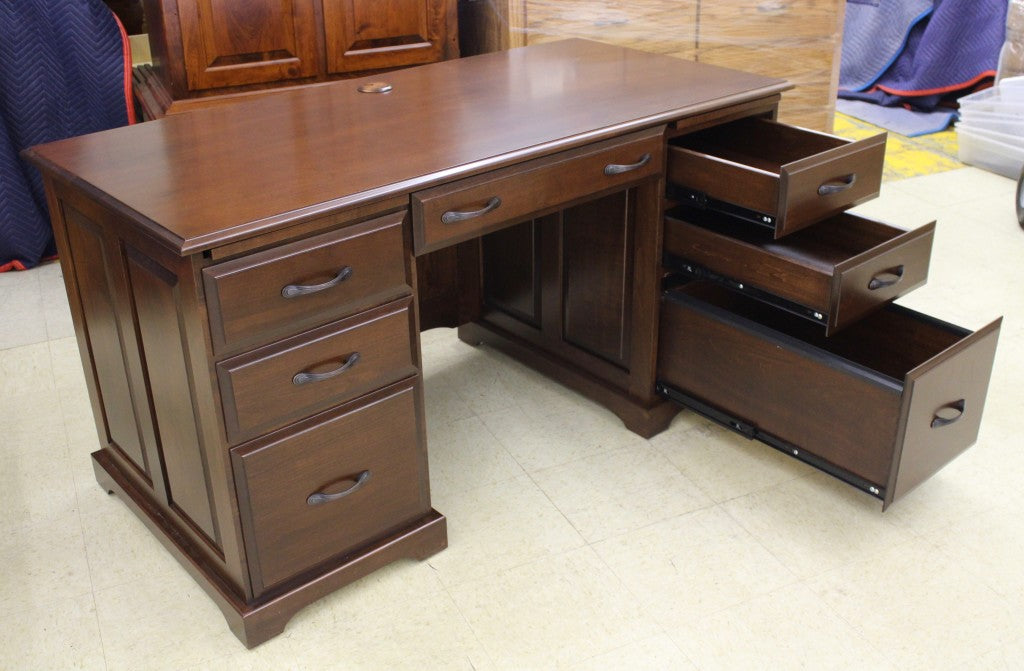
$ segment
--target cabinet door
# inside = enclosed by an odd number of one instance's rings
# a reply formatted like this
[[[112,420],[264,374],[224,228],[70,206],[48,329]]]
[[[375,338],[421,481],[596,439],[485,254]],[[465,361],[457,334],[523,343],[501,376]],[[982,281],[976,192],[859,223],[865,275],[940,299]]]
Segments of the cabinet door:
[[[447,0],[391,0],[387,3],[376,0],[323,0],[323,4],[328,73],[337,73],[398,67],[443,60],[447,35],[446,23]]]
[[[178,4],[188,89],[195,90],[262,83],[316,76],[317,72],[317,32],[313,0],[179,0]]]

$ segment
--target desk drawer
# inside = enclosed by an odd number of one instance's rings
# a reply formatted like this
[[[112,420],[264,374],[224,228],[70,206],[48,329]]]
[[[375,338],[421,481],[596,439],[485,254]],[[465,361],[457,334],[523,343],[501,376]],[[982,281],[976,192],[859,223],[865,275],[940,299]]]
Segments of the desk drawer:
[[[419,254],[494,231],[534,215],[592,194],[596,194],[658,174],[661,170],[664,142],[662,126],[462,180],[416,193],[411,196],[415,252]]]
[[[252,437],[415,374],[417,370],[412,333],[411,298],[406,298],[224,361],[216,365],[228,438],[232,443]]]
[[[221,351],[243,344],[269,340],[272,335],[300,330],[386,301],[411,291],[406,269],[402,230],[405,212],[397,212],[203,269],[204,286],[208,297],[211,330],[216,350]]]
[[[669,148],[667,175],[671,196],[690,204],[717,210],[770,229],[776,238],[782,237],[879,194],[886,138],[884,134],[856,142],[759,118],[747,118],[675,138]]]
[[[709,277],[825,325],[829,335],[855,321],[876,308],[923,284],[927,278],[934,232],[934,222],[910,232],[879,222],[845,213],[831,217],[823,222],[776,241],[769,230],[752,227],[715,213],[682,207],[666,213],[664,245],[666,267],[693,275]]]
[[[828,470],[883,499],[886,505],[932,475],[976,440],[986,396],[1001,319],[974,333],[892,304],[829,338],[810,323],[719,286],[704,282],[692,282],[666,292],[662,306],[658,369],[659,387],[669,393],[680,392],[693,406],[750,437],[755,437]]]
[[[340,557],[392,532],[430,511],[425,447],[419,429],[422,418],[416,381],[406,381],[381,391],[360,404],[353,403],[298,427],[292,432],[281,432],[232,450],[232,463],[239,496],[242,527],[256,594],[331,559]]]

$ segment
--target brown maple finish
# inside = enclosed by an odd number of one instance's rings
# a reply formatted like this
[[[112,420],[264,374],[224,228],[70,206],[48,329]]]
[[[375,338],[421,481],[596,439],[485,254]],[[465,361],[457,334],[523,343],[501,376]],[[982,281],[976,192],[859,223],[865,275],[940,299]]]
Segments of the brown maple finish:
[[[932,228],[911,232],[845,215],[777,240],[765,229],[760,243],[716,212],[690,222],[664,216],[667,189],[700,183],[700,168],[671,173],[679,185],[666,186],[666,158],[690,134],[747,118],[759,128],[773,118],[785,82],[584,41],[573,40],[391,73],[391,93],[358,93],[359,80],[288,92],[33,148],[26,155],[42,170],[100,443],[92,458],[100,485],[119,494],[215,600],[237,636],[249,647],[280,633],[295,612],[324,595],[400,558],[425,558],[447,546],[445,518],[431,508],[419,330],[437,325],[458,326],[461,340],[491,344],[609,408],[632,430],[646,437],[665,429],[682,402],[723,421],[761,428],[747,434],[814,453],[815,463],[890,503],[975,440],[999,323],[973,334],[882,303],[924,281]],[[677,260],[757,280],[762,293],[829,307],[830,338],[814,320],[783,315],[720,286],[691,283],[660,297]],[[871,280],[888,282],[868,301]]]

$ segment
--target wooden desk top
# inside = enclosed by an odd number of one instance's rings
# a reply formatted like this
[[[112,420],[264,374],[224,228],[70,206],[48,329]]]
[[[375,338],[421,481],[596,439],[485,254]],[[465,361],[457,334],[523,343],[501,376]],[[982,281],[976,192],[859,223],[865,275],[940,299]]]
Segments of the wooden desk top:
[[[148,223],[149,233],[179,254],[193,253],[265,232],[293,219],[369,202],[715,108],[773,95],[789,87],[784,81],[583,40],[567,40],[269,95],[234,105],[211,108],[35,147],[25,154],[36,166],[82,185],[100,199]],[[394,89],[384,94],[358,93],[357,86],[372,80],[387,80]]]

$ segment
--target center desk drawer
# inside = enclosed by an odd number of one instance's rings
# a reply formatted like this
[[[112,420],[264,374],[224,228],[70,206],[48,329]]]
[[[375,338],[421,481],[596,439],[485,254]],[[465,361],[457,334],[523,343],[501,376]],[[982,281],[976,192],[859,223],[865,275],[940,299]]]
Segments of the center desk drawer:
[[[847,213],[840,214],[779,240],[774,239],[770,231],[749,226],[718,214],[686,207],[678,207],[666,214],[664,239],[665,265],[674,270],[711,278],[825,325],[828,336],[859,319],[869,312],[923,284],[927,278],[935,226],[934,221],[911,232]]]
[[[232,450],[234,476],[239,495],[243,535],[252,567],[253,590],[258,594],[298,574],[334,559],[343,562],[345,554],[392,534],[430,511],[425,444],[418,429],[422,420],[416,381],[405,381],[297,427],[295,431],[282,431]]]
[[[215,347],[219,351],[270,339],[275,334],[298,331],[411,292],[406,270],[402,226],[406,216],[404,210],[212,266],[202,271],[210,312],[210,325]]]
[[[419,254],[479,236],[518,222],[527,217],[578,199],[658,174],[661,170],[664,144],[663,127],[657,127],[436,187],[412,195],[412,210],[415,252]]]
[[[669,148],[667,175],[670,198],[721,211],[769,229],[778,239],[879,194],[885,148],[885,134],[854,142],[818,132],[789,126],[761,118],[746,118],[675,138]]]
[[[977,440],[1001,319],[973,333],[899,306],[889,305],[828,339],[815,325],[715,284],[697,281],[666,291],[661,312],[658,370],[661,391],[751,437],[755,437],[837,475],[883,499],[887,505],[929,477]]]
[[[228,440],[234,443],[270,430],[415,374],[416,370],[410,297],[386,305],[224,361],[216,364]]]

